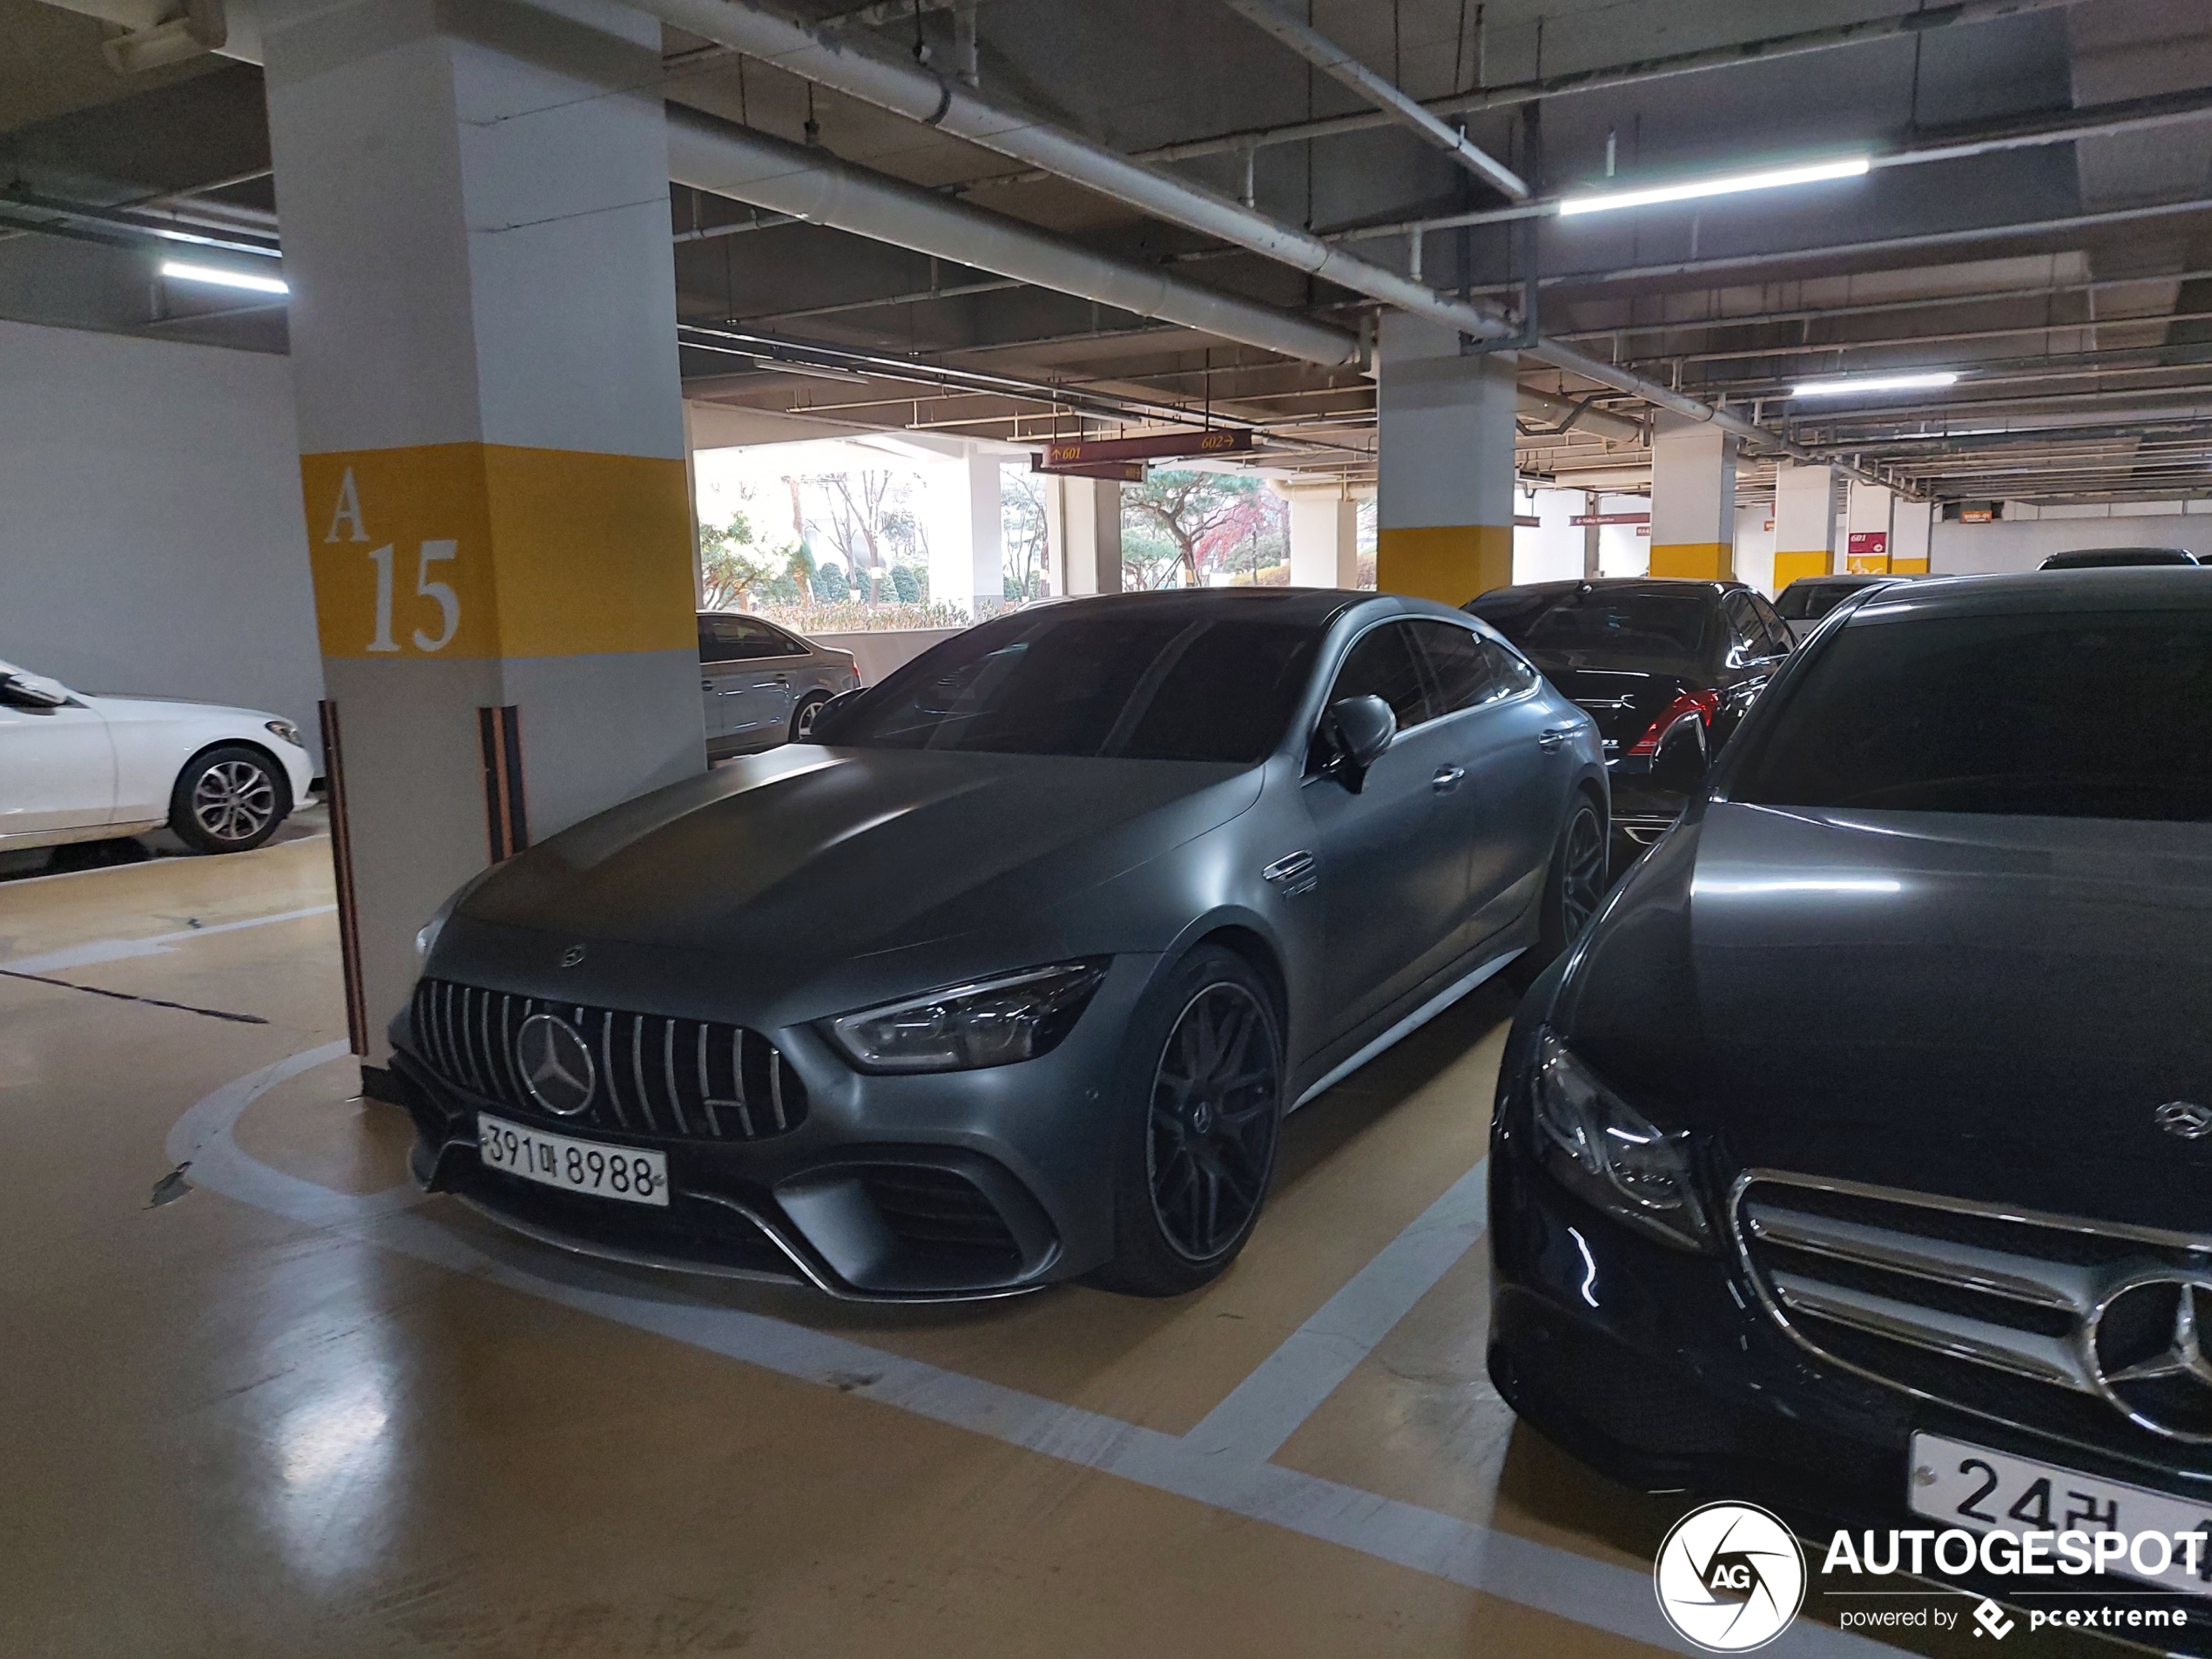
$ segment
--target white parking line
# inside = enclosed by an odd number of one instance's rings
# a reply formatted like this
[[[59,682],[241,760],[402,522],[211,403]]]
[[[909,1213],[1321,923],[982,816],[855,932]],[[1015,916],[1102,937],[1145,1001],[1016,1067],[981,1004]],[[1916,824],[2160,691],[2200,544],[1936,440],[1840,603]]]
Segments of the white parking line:
[[[287,1079],[347,1055],[347,1044],[338,1041],[266,1066],[206,1096],[173,1125],[165,1143],[172,1161],[191,1161],[193,1183],[254,1206],[607,1319],[1281,1527],[1626,1638],[1696,1656],[1659,1618],[1649,1575],[1265,1461],[1251,1449],[1280,1427],[1282,1437],[1338,1383],[1415,1300],[1479,1237],[1482,1166],[1471,1170],[1258,1371],[1274,1378],[1224,1419],[1222,1412],[1253,1383],[1249,1378],[1204,1422],[1224,1421],[1233,1431],[1211,1446],[1062,1404],[762,1314],[689,1301],[674,1277],[658,1295],[591,1261],[516,1240],[500,1252],[480,1246],[417,1210],[421,1198],[408,1184],[368,1198],[337,1192],[266,1167],[237,1147],[231,1128],[251,1102]],[[1770,1651],[1820,1659],[1869,1659],[1891,1649],[1801,1621]],[[1366,1274],[1379,1270],[1368,1287],[1385,1305],[1370,1314],[1347,1298]]]
[[[0,961],[0,967],[20,973],[42,973],[78,968],[121,960],[167,954],[178,944],[198,939],[332,914],[338,908],[334,904],[327,904],[144,937],[100,940],[41,954]]]

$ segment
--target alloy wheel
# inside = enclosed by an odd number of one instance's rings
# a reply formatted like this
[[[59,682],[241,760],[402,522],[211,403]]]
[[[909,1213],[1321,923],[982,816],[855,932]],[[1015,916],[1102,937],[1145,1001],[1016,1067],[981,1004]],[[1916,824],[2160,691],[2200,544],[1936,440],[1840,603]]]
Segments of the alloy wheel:
[[[208,766],[194,782],[191,808],[194,820],[211,838],[234,844],[251,840],[267,827],[278,810],[276,786],[266,768],[246,760],[226,760]]]
[[[802,740],[811,735],[820,711],[824,705],[821,701],[804,703],[798,711],[795,725],[795,737]]]
[[[1261,1003],[1242,985],[1223,981],[1205,987],[1186,1005],[1168,1037],[1151,1087],[1147,1138],[1147,1173],[1155,1217],[1167,1243],[1186,1260],[1204,1263],[1235,1245],[1261,1204],[1271,1170],[1279,1116],[1280,1064],[1273,1022]]]
[[[1561,889],[1561,907],[1564,939],[1569,942],[1578,937],[1602,902],[1606,887],[1607,857],[1605,837],[1595,810],[1586,804],[1580,806],[1571,820],[1565,840]]]

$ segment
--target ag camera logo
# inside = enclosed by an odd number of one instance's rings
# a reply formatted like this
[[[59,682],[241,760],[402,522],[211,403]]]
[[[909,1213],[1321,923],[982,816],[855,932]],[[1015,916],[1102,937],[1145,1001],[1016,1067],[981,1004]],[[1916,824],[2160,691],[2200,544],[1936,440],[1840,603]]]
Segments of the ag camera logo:
[[[1655,1591],[1661,1611],[1676,1633],[1701,1649],[1718,1653],[1743,1653],[1765,1646],[1789,1628],[1802,1607],[1808,1574],[1801,1547],[1781,1521],[1764,1508],[1741,1503],[1716,1501],[1694,1510],[1676,1522],[1662,1544],[1654,1566]]]

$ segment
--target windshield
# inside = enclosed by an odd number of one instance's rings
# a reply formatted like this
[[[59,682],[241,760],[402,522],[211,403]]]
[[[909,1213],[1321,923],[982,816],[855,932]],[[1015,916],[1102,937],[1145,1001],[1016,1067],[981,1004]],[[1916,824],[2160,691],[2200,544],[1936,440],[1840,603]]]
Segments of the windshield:
[[[1787,621],[1811,621],[1824,617],[1847,597],[1875,583],[1815,583],[1798,582],[1790,584],[1775,601],[1777,611]]]
[[[1527,655],[1594,662],[1690,664],[1702,660],[1716,606],[1708,591],[1671,592],[1650,589],[1573,589],[1548,591],[1502,590],[1476,598],[1465,608],[1493,626]]]
[[[1280,742],[1306,681],[1318,643],[1318,629],[1276,621],[1197,615],[1189,608],[1095,616],[1077,607],[1055,608],[981,624],[938,646],[878,685],[833,710],[815,729],[816,740],[840,745],[1251,764],[1266,756]]]
[[[1782,806],[2204,821],[2212,816],[2212,610],[1853,620],[1833,637],[1761,734],[1729,792],[1733,800]]]

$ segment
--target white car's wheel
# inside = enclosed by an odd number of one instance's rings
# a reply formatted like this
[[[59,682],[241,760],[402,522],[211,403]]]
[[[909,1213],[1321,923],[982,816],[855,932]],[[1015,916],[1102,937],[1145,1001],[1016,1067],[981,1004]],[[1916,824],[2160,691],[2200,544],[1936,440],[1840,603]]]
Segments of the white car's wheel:
[[[262,845],[292,809],[290,787],[283,769],[266,753],[246,745],[221,745],[197,754],[181,772],[172,793],[170,826],[192,848],[201,853],[239,853]]]

